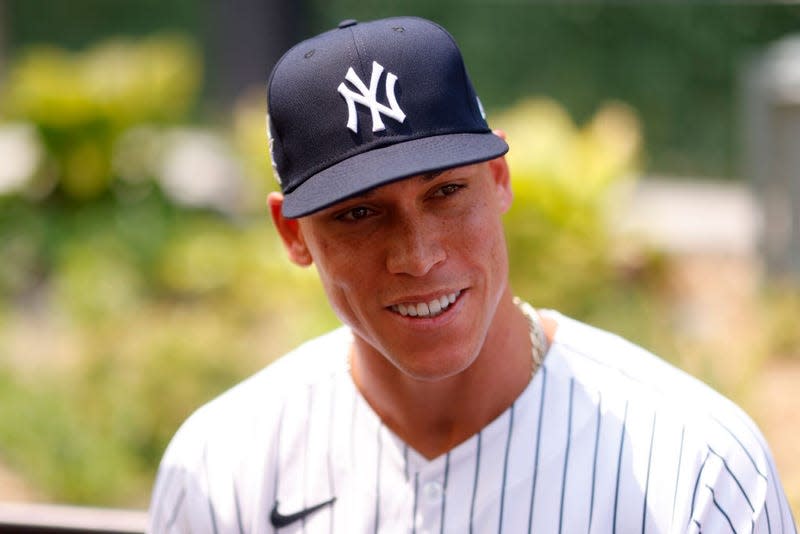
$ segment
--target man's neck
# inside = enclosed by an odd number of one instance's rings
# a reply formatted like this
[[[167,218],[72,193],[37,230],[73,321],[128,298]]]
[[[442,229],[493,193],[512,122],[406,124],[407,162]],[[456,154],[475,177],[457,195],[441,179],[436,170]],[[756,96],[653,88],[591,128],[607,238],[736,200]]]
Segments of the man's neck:
[[[373,348],[357,337],[351,355],[351,367],[354,381],[361,393],[387,426],[411,447],[424,456],[431,459],[443,454],[474,435],[506,410],[528,385],[533,369],[528,321],[508,296],[501,301],[479,354],[468,368],[454,376],[434,381],[423,381],[405,375]]]

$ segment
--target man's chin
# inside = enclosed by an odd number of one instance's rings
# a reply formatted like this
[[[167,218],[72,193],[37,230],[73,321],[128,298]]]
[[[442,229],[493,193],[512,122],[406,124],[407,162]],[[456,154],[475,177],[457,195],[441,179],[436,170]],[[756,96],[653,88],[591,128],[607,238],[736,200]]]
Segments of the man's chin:
[[[426,352],[404,353],[401,357],[396,353],[389,359],[397,370],[407,377],[416,381],[433,383],[452,378],[462,373],[473,363],[474,358],[467,355],[463,352],[427,351]],[[442,356],[447,353],[446,359]]]

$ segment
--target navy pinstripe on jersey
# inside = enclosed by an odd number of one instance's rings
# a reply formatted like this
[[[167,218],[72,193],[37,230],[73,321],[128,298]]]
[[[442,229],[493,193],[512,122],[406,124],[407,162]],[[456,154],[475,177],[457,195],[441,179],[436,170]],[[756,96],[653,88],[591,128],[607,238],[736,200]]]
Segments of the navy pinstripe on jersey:
[[[196,412],[178,432],[165,455],[154,492],[151,513],[151,532],[275,533],[268,517],[277,500],[281,514],[289,515],[336,497],[335,502],[279,529],[279,533],[440,532],[508,533],[529,532],[668,532],[797,533],[766,443],[756,428],[738,408],[692,378],[617,337],[549,312],[559,324],[559,331],[541,369],[512,406],[474,436],[438,458],[426,459],[399,439],[382,422],[352,384],[345,364],[350,335],[344,328],[309,343]]]

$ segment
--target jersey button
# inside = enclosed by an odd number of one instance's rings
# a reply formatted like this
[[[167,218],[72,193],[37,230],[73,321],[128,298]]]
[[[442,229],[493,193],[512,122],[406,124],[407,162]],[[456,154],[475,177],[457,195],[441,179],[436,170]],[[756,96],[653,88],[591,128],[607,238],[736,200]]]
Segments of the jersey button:
[[[423,487],[423,495],[425,500],[430,501],[440,501],[442,497],[443,493],[443,488],[440,483],[435,481],[427,482]]]

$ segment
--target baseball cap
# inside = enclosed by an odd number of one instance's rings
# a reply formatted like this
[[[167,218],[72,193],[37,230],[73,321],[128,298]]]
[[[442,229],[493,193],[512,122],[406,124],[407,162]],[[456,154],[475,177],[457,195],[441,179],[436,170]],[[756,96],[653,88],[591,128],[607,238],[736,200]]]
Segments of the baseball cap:
[[[488,160],[504,154],[509,146],[488,128],[482,107],[467,73],[461,54],[452,36],[440,26],[430,21],[414,17],[397,17],[366,22],[344,21],[336,28],[299,43],[284,54],[273,69],[268,85],[268,126],[273,167],[284,194],[283,215],[289,219],[304,216],[383,184],[412,176]]]

